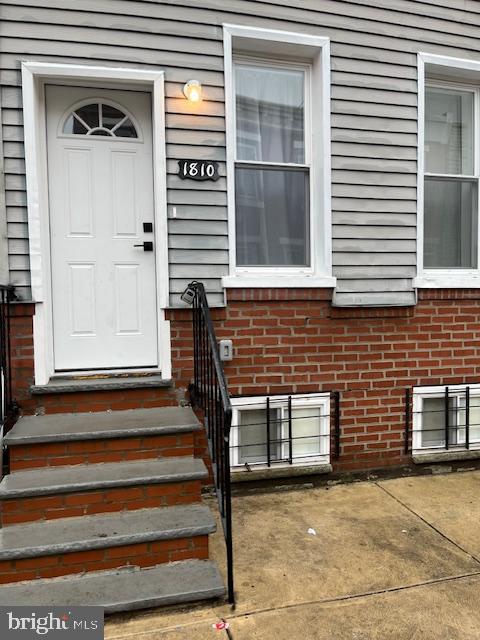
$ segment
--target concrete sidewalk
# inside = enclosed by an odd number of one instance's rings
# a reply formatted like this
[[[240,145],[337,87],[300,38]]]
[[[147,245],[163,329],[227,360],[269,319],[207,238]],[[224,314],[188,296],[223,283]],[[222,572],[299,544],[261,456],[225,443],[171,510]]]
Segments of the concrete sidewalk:
[[[106,638],[132,640],[198,640],[227,637],[225,633],[213,630],[211,624],[224,616],[230,623],[230,636],[236,640],[311,640],[420,640],[479,640],[480,633],[480,475],[479,471],[392,480],[294,491],[236,496],[233,502],[235,571],[237,606],[233,613],[228,606],[188,608],[182,611],[161,611],[114,618],[106,623]],[[223,566],[223,535],[218,531],[212,545],[212,556]],[[316,535],[307,532],[314,528]]]

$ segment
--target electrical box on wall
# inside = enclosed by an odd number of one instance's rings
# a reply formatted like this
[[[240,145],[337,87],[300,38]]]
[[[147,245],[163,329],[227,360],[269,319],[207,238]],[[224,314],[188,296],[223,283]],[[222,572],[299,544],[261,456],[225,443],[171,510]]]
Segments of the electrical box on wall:
[[[232,340],[219,340],[219,349],[220,357],[222,361],[229,361],[233,360],[233,344]]]

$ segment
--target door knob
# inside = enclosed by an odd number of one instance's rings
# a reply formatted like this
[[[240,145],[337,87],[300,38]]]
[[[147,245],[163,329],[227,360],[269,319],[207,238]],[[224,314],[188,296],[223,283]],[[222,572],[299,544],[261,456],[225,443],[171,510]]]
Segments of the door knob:
[[[135,247],[143,247],[143,250],[146,251],[152,252],[153,250],[153,242],[151,241],[145,241],[143,242],[144,243],[132,245]]]

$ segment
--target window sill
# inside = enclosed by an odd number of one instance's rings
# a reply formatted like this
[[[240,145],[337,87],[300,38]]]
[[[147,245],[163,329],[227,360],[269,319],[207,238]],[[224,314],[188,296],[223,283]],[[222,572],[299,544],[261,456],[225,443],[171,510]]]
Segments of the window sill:
[[[331,276],[284,275],[280,274],[273,275],[255,274],[237,274],[239,275],[225,276],[222,279],[222,285],[226,288],[334,288],[336,285],[336,278]]]
[[[328,463],[317,463],[309,465],[290,465],[274,467],[269,468],[265,466],[247,471],[244,467],[240,467],[232,468],[231,477],[232,483],[237,483],[269,479],[299,477],[332,473],[332,465]]]
[[[413,281],[413,286],[419,288],[443,288],[447,289],[456,288],[466,288],[471,289],[476,288],[480,288],[480,272],[460,273],[456,274],[452,272],[446,273],[442,272],[440,273],[425,273],[421,276],[416,277]]]
[[[417,450],[412,456],[412,460],[414,464],[436,463],[443,462],[448,462],[466,460],[480,459],[480,449],[472,450],[468,450],[458,450],[452,451],[440,450],[435,452],[431,451],[422,452]]]

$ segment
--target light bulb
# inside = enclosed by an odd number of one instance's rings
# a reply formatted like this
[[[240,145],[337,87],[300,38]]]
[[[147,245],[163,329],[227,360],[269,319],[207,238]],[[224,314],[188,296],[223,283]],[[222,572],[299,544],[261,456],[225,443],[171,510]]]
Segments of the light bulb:
[[[201,83],[197,80],[190,80],[184,85],[183,92],[185,96],[190,102],[195,103],[200,102],[202,98],[202,87]]]

